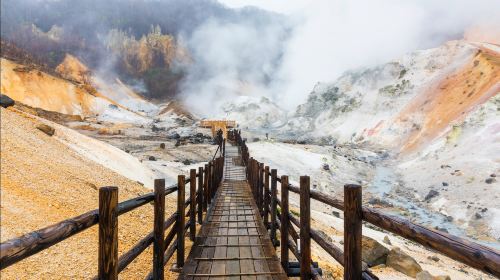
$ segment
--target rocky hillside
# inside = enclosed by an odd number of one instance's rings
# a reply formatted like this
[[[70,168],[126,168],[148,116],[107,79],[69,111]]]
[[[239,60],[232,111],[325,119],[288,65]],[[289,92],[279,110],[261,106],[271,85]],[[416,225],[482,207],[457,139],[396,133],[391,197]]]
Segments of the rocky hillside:
[[[394,214],[403,214],[420,223],[446,230],[454,234],[471,237],[487,243],[500,239],[500,225],[495,217],[499,214],[498,202],[500,186],[496,177],[500,172],[498,163],[500,146],[498,141],[500,101],[500,49],[497,45],[464,41],[451,41],[437,48],[413,52],[401,58],[376,67],[350,70],[333,82],[317,84],[306,102],[287,114],[278,109],[278,105],[256,99],[251,102],[237,99],[229,103],[232,112],[229,116],[256,129],[248,138],[262,138],[267,131],[271,137],[294,143],[322,143],[335,148],[334,156],[339,150],[348,164],[337,170],[327,171],[320,183],[333,182],[323,188],[329,192],[339,192],[339,187],[349,179],[367,187],[366,194],[375,197],[374,201],[400,209]],[[374,151],[371,156],[356,156],[356,151]],[[328,164],[334,168],[341,160],[337,158]],[[262,122],[265,116],[271,116],[272,121]],[[368,168],[364,171],[359,165],[364,163]],[[277,152],[273,147],[267,155]],[[351,170],[350,165],[358,165]]]
[[[105,121],[140,123],[147,123],[146,113],[155,111],[157,107],[136,94],[119,80],[105,82],[98,76],[93,76],[85,65],[71,55],[67,55],[64,61],[56,68],[58,76],[46,73],[33,65],[22,65],[2,57],[1,92],[9,96],[14,100],[33,107],[65,114],[96,118]]]
[[[347,72],[332,83],[321,83],[316,86],[305,104],[299,106],[289,122],[285,131],[292,134],[302,134],[306,132],[307,137],[328,137],[337,142],[368,143],[392,149],[398,152],[410,152],[419,150],[463,121],[466,116],[498,93],[498,85],[500,78],[499,49],[496,45],[470,43],[462,41],[452,41],[438,48],[414,52],[406,56],[378,67]]]

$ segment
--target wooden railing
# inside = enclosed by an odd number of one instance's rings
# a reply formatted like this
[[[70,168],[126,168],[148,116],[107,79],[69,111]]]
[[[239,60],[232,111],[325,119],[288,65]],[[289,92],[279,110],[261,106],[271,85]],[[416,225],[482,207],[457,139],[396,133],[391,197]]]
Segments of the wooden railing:
[[[281,261],[284,268],[291,276],[297,264],[290,265],[289,258],[289,249],[299,261],[301,279],[320,278],[320,271],[311,259],[311,239],[314,241],[344,267],[344,279],[378,279],[361,260],[362,220],[400,236],[418,243],[428,248],[439,252],[455,260],[494,276],[500,278],[500,254],[497,250],[436,230],[427,228],[396,216],[385,214],[380,211],[362,205],[362,188],[358,185],[344,185],[344,201],[329,194],[310,189],[310,178],[306,176],[300,176],[300,187],[290,185],[288,176],[278,176],[277,171],[250,157],[246,142],[241,136],[241,131],[233,130],[227,135],[240,146],[245,164],[247,168],[247,177],[264,221],[270,230],[270,236],[276,246],[281,246]],[[327,240],[316,230],[312,228],[310,223],[311,215],[310,202],[311,198],[344,212],[344,246],[343,250]],[[289,191],[300,195],[300,219],[296,218],[289,210]],[[280,182],[280,198],[278,198],[277,183]],[[280,231],[281,239],[277,240],[277,231]],[[298,228],[299,233],[294,227]]]
[[[203,218],[203,213],[207,211],[222,179],[223,173],[224,157],[218,157],[211,161],[203,167],[190,170],[189,179],[184,175],[178,175],[178,184],[165,188],[165,179],[158,179],[154,181],[154,192],[150,193],[122,202],[118,204],[118,187],[104,187],[99,189],[99,208],[47,227],[4,242],[0,244],[0,269],[4,269],[47,248],[52,246],[97,224],[99,229],[98,258],[97,279],[118,279],[118,274],[122,271],[138,256],[153,243],[153,251],[152,270],[145,278],[150,279],[164,279],[164,266],[176,252],[177,254],[177,268],[183,268],[185,257],[185,233],[189,230],[191,241],[196,238],[196,219],[201,225]],[[148,203],[154,203],[154,221],[151,232],[125,253],[118,257],[118,217]],[[165,197],[177,191],[177,211],[165,219]],[[185,199],[185,185],[189,183],[189,199]],[[189,217],[187,224],[184,217]],[[165,230],[170,229],[165,237]]]

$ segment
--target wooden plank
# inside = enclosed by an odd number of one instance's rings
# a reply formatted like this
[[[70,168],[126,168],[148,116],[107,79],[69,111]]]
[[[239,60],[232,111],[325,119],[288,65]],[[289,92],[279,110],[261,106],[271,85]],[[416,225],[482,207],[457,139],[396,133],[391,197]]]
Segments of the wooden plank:
[[[178,175],[178,187],[177,206],[177,210],[179,214],[177,216],[177,267],[179,268],[183,267],[184,263],[184,258],[185,242],[184,237],[185,217],[184,213],[185,195],[185,175]]]
[[[99,189],[99,239],[98,262],[98,279],[118,279],[118,214],[117,210],[118,198],[118,187],[104,187]]]
[[[311,271],[311,253],[310,230],[311,230],[310,219],[311,212],[310,205],[310,178],[307,176],[301,176],[300,179],[300,269],[301,279],[305,279],[309,280],[312,276]]]
[[[198,207],[198,223],[201,224],[202,224],[203,218],[203,202],[204,204],[203,194],[204,190],[203,189],[203,183],[204,175],[203,177],[204,172],[203,167],[199,167],[198,170],[198,183],[197,185],[198,189],[197,193],[198,199],[197,203]]]
[[[266,166],[264,170],[264,224],[266,228],[269,228],[269,221],[270,201],[270,170],[269,166]]]
[[[208,209],[208,164],[205,164],[204,167],[204,174],[203,193],[204,193],[203,200],[203,210],[206,212]]]
[[[281,176],[281,202],[282,206],[281,223],[280,236],[281,234],[281,262],[284,270],[288,269],[289,256],[288,243],[288,230],[289,222],[287,213],[289,213],[288,198],[288,176]]]
[[[196,169],[190,169],[190,197],[191,201],[190,208],[190,240],[194,242],[196,235],[196,206],[197,202],[196,197]]]
[[[357,185],[345,185],[344,188],[344,261],[344,279],[349,280],[361,279],[362,273],[361,246],[362,228],[362,199],[361,186]]]
[[[210,273],[212,264],[211,262],[202,262],[200,263],[199,263],[197,268],[196,271],[197,274],[205,274]],[[204,247],[200,256],[208,258],[213,257],[213,256],[215,252],[215,248],[211,247]],[[205,243],[203,244],[212,245],[216,245],[216,238],[213,238],[209,237],[205,239]],[[207,277],[203,277],[200,279],[206,280],[209,278]]]
[[[224,274],[225,272],[225,267],[226,265],[225,260],[217,260],[221,258],[226,258],[227,254],[227,247],[221,246],[215,248],[215,251],[213,257],[206,259],[212,262],[212,266],[211,269],[210,274]],[[227,244],[227,237],[219,237],[216,239],[217,244]],[[209,279],[220,279],[218,280],[225,279],[222,277],[212,277]]]
[[[270,237],[273,242],[273,245],[276,244],[276,229],[277,231],[276,224],[277,202],[277,170],[272,168],[271,173],[271,222],[271,226]]]
[[[165,228],[164,230],[165,210],[165,179],[154,179],[154,190],[155,194],[154,205],[154,230],[153,253],[153,278],[155,279],[164,280],[164,269],[163,269],[165,245],[164,244],[164,236]]]

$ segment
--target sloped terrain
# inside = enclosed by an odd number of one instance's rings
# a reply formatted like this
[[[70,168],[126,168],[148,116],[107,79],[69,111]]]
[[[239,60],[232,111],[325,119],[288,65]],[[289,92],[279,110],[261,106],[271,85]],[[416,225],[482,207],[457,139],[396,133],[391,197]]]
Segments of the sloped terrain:
[[[55,112],[86,117],[94,117],[99,120],[106,121],[143,124],[149,121],[146,117],[140,114],[139,110],[145,109],[152,110],[157,108],[136,95],[131,94],[128,88],[121,83],[113,84],[103,88],[102,95],[92,84],[80,83],[73,80],[81,80],[86,83],[91,77],[86,74],[84,66],[74,58],[68,59],[58,68],[59,74],[72,79],[70,80],[50,75],[31,66],[27,66],[2,58],[1,91],[13,99],[29,106]],[[111,100],[114,96],[118,101]]]
[[[15,110],[1,108],[1,222],[2,226],[1,235],[2,242],[6,240],[97,208],[98,204],[98,188],[107,185],[119,187],[119,202],[150,191],[139,184],[117,173],[98,163],[76,152],[65,143],[67,135],[61,132],[61,128],[51,123]],[[18,279],[21,274],[23,279],[72,279],[92,278],[97,272],[97,226],[67,240],[2,271],[2,279]],[[119,218],[119,254],[125,252],[152,229],[153,215],[152,206],[146,205]],[[122,273],[125,279],[137,279],[147,274],[151,266],[151,250],[147,250]],[[36,128],[39,123],[45,123],[56,127],[56,133],[51,137]],[[167,213],[173,213],[173,202],[167,202]],[[73,135],[68,135],[74,141],[81,139]]]

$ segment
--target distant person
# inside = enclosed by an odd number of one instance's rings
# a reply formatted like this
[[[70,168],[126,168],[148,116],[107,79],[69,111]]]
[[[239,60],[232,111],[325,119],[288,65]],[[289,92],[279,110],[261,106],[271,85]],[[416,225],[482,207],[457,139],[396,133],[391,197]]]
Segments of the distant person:
[[[268,133],[266,133],[266,139],[269,140]]]

